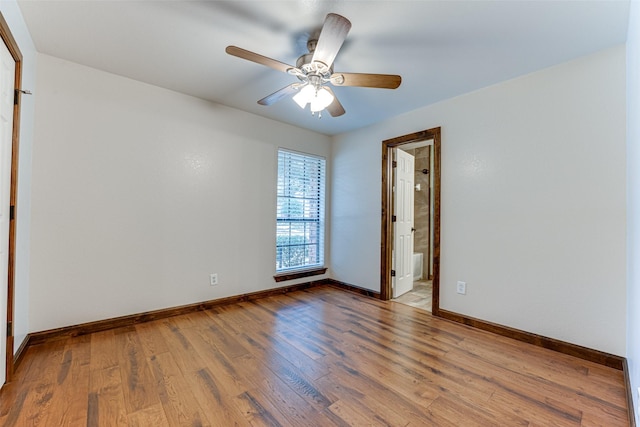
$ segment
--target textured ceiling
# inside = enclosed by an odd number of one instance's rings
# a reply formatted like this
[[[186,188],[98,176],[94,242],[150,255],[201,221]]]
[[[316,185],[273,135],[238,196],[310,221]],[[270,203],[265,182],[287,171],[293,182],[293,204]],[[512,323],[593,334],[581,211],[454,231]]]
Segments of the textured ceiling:
[[[222,104],[329,135],[350,131],[404,112],[625,42],[627,30],[629,2],[625,1],[324,1],[315,0],[285,1],[56,1],[21,0],[19,4],[38,51],[50,55]],[[352,22],[352,28],[334,63],[335,71],[400,74],[404,80],[397,90],[348,87],[333,88],[346,110],[345,115],[334,119],[327,114],[320,119],[301,109],[288,98],[268,107],[257,105],[257,100],[295,81],[295,77],[225,54],[226,45],[235,45],[293,65],[300,54],[305,53],[308,34],[321,26],[328,12],[340,13]]]

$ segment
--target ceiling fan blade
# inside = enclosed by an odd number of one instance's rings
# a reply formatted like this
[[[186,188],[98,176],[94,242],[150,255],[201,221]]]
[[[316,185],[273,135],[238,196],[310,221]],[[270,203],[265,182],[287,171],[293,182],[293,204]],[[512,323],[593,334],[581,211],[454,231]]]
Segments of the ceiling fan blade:
[[[321,62],[330,68],[347,35],[351,27],[351,22],[347,19],[340,15],[329,13],[326,17],[313,55],[312,62]]]
[[[376,74],[358,73],[334,73],[331,77],[331,83],[337,86],[349,86],[366,87],[392,89],[395,89],[401,85],[401,76],[397,75]]]
[[[332,117],[337,117],[342,115],[346,113],[344,108],[333,91],[328,86],[324,86],[324,88],[330,92],[334,97],[333,101],[326,109]]]
[[[253,52],[234,46],[227,46],[225,50],[228,54],[266,66],[285,73],[289,70],[295,68],[295,67],[276,60]]]
[[[273,104],[283,98],[291,95],[298,92],[297,86],[300,83],[292,83],[292,84],[281,89],[265,97],[258,101],[258,104],[268,106]]]

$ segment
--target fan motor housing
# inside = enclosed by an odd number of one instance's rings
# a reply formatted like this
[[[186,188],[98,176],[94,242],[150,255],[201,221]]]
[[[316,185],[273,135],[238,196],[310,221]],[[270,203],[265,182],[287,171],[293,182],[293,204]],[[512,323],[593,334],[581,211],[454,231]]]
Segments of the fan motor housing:
[[[301,55],[296,62],[296,67],[303,72],[306,77],[316,76],[321,79],[328,80],[333,72],[333,66],[328,67],[323,63],[317,61],[313,62],[313,52],[309,52],[309,53]],[[304,80],[303,76],[297,76],[300,80]]]
[[[313,56],[313,52],[309,52],[309,53],[304,54],[299,57],[296,62],[296,68],[303,69],[303,66],[311,63]]]

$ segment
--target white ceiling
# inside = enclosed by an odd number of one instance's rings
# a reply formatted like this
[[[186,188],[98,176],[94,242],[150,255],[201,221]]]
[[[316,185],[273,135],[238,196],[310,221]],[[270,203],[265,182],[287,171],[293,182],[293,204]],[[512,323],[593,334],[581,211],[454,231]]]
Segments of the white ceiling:
[[[83,1],[19,0],[19,4],[38,51],[47,54],[222,104],[329,135],[346,132],[404,112],[625,42],[626,38],[629,0],[589,1],[478,1],[349,1],[327,0],[250,1]],[[309,33],[322,25],[325,15],[330,12],[341,14],[352,22],[352,28],[334,64],[335,71],[395,74],[403,76],[402,86],[395,90],[348,87],[333,88],[346,110],[346,115],[334,118],[325,113],[319,120],[287,98],[269,107],[257,105],[257,100],[295,81],[295,77],[225,54],[225,47],[232,44],[295,66],[296,57],[306,52],[306,40]]]

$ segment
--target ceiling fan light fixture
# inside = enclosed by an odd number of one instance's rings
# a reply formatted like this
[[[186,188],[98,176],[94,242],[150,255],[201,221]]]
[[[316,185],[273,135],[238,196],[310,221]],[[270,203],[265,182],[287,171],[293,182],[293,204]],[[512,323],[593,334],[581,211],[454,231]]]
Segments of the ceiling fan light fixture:
[[[301,89],[292,99],[302,108],[305,108],[307,104],[310,104],[311,113],[319,112],[323,110],[333,102],[334,96],[330,91],[322,86],[318,88],[311,84],[308,84]]]
[[[303,110],[309,102],[315,97],[315,88],[311,85],[306,84],[292,99],[300,106]]]
[[[319,112],[323,110],[327,107],[333,102],[334,98],[333,94],[330,91],[323,87],[318,89],[310,103],[311,104],[310,108],[312,113],[315,112]]]

